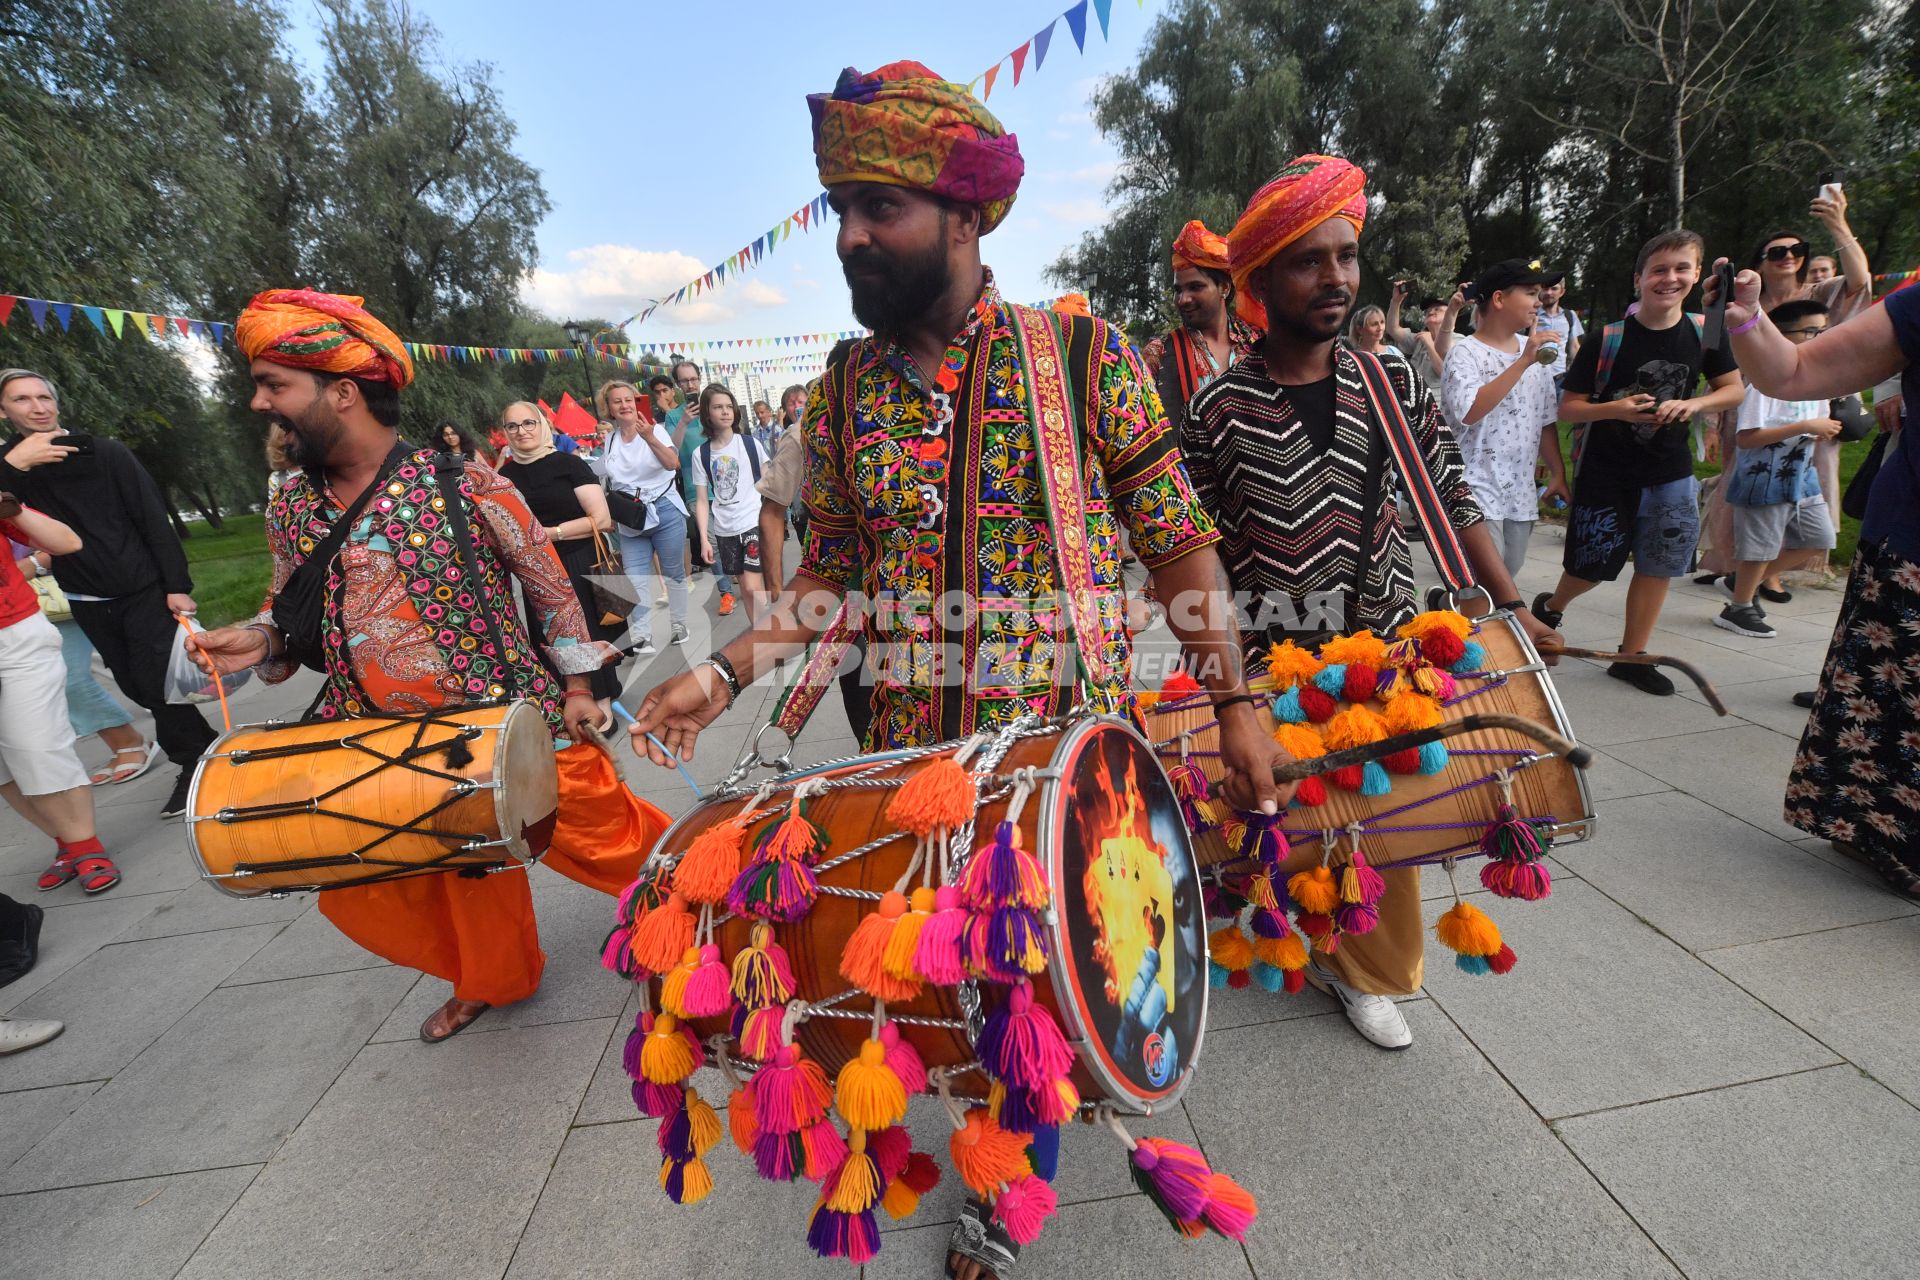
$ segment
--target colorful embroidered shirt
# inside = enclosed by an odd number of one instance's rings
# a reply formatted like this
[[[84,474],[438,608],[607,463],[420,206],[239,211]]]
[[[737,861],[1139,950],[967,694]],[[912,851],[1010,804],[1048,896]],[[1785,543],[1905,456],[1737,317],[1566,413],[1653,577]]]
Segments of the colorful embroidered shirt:
[[[1142,350],[1144,361],[1154,378],[1156,388],[1178,432],[1192,398],[1226,370],[1215,367],[1210,349],[1204,340],[1196,338],[1183,327],[1151,340]],[[1226,366],[1230,368],[1248,356],[1259,351],[1264,339],[1262,331],[1235,317],[1230,317],[1228,324],[1229,347]]]
[[[871,746],[890,747],[938,741],[1010,722],[1023,713],[1060,713],[1074,704],[1073,630],[1057,598],[1054,537],[1029,407],[1032,372],[1023,366],[1010,316],[988,274],[983,321],[958,349],[961,362],[948,439],[953,464],[935,500],[944,504],[938,553],[915,555],[917,525],[925,504],[916,459],[933,413],[930,384],[898,342],[876,336],[850,344],[842,364],[812,384],[803,421],[809,537],[799,572],[839,591],[862,591],[873,604],[867,620],[875,715]],[[1121,331],[1099,319],[1068,319],[1096,369],[1079,432],[1087,526],[1101,626],[1097,642],[1111,672],[1128,670],[1128,641],[1123,623],[1120,526],[1125,523],[1134,554],[1152,568],[1218,540],[1197,502],[1157,395],[1134,348]],[[1095,709],[1123,711],[1129,704],[1122,674],[1086,694]]]
[[[465,569],[434,473],[435,451],[425,448],[403,458],[350,532],[328,573],[324,619],[325,686],[315,714],[324,719],[381,712],[414,714],[453,704],[516,696],[534,701],[557,729],[563,688],[534,654],[511,593],[511,579],[517,579],[545,639],[553,672],[578,675],[596,670],[613,650],[589,639],[583,613],[558,554],[516,490],[493,469],[468,461],[459,485],[481,569],[478,582]],[[298,473],[274,494],[267,511],[268,543],[274,559],[273,592],[277,592],[345,508],[328,489],[319,493],[306,473]],[[298,668],[284,661],[262,664],[264,679],[282,681]],[[506,654],[497,652],[486,615],[495,618]],[[271,604],[256,620],[271,623]]]

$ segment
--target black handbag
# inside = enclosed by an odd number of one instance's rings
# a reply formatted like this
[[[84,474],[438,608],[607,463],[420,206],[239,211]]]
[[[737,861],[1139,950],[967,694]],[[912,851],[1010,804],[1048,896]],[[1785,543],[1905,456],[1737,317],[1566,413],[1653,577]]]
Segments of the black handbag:
[[[272,621],[283,637],[284,658],[316,671],[325,671],[324,633],[327,577],[333,560],[374,493],[384,488],[391,473],[408,449],[402,444],[396,443],[375,479],[331,526],[325,539],[297,566],[274,596],[272,604]],[[306,472],[317,493],[324,493],[324,478],[314,469]]]
[[[1889,436],[1883,431],[1876,437],[1848,485],[1842,498],[1841,506],[1843,514],[1858,520],[1864,520],[1873,485],[1882,464]]]
[[[1860,396],[1855,394],[1832,399],[1829,405],[1829,416],[1841,424],[1841,429],[1836,438],[1839,443],[1850,443],[1864,439],[1874,430],[1875,416],[1866,409]]]

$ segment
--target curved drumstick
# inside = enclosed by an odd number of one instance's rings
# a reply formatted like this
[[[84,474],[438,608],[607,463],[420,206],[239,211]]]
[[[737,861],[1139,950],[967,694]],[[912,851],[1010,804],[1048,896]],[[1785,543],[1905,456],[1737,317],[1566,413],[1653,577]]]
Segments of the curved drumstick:
[[[1686,661],[1668,656],[1638,653],[1611,652],[1565,646],[1541,645],[1537,649],[1542,655],[1563,656],[1637,665],[1666,666],[1678,671],[1692,681],[1713,710],[1720,716],[1728,716],[1730,712],[1714,685],[1700,670]]]
[[[1492,713],[1468,716],[1425,729],[1389,737],[1373,743],[1291,763],[1274,769],[1274,781],[1285,784],[1376,759],[1464,733],[1491,730],[1503,730],[1518,733],[1535,741],[1577,768],[1586,768],[1592,762],[1592,751],[1531,720],[1513,715]]]

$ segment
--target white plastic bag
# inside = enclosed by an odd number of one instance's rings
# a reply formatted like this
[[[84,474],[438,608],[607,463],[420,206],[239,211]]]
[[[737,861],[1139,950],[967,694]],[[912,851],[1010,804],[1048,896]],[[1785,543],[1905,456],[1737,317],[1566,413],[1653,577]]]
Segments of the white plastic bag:
[[[214,701],[220,698],[222,688],[229,699],[249,681],[253,671],[246,669],[216,679],[202,664],[204,659],[188,648],[186,642],[190,635],[202,633],[206,630],[193,617],[176,615],[179,624],[175,632],[165,684],[165,700],[171,704],[194,704]]]

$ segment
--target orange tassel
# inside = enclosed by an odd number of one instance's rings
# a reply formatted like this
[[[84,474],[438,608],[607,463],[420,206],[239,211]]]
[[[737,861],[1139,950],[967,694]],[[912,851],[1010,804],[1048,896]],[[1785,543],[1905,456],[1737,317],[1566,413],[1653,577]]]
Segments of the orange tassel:
[[[844,947],[838,967],[841,975],[856,986],[880,999],[890,1002],[908,1001],[919,993],[921,983],[892,977],[884,966],[886,950],[898,923],[907,912],[907,898],[899,892],[890,891],[882,897],[878,910],[863,917]]]
[[[924,976],[915,969],[915,959],[921,935],[935,908],[936,890],[923,886],[912,890],[907,911],[894,925],[887,941],[882,963],[885,974],[898,980],[919,983],[924,982]]]
[[[695,838],[674,869],[672,885],[689,903],[716,904],[724,902],[728,892],[741,870],[747,829],[743,821],[737,818],[710,827]]]
[[[696,922],[683,895],[675,890],[664,904],[648,912],[634,926],[631,953],[638,964],[654,973],[665,973],[672,969],[694,943]]]
[[[929,763],[904,784],[886,808],[886,817],[904,830],[924,838],[943,828],[951,830],[974,816],[976,791],[971,775],[950,756],[942,756]]]
[[[1330,915],[1339,905],[1338,889],[1332,871],[1323,864],[1295,873],[1288,881],[1288,891],[1294,902],[1305,912],[1317,915]]]
[[[757,1135],[757,1122],[751,1089],[745,1083],[733,1090],[729,1097],[727,1112],[727,1124],[731,1139],[742,1154],[752,1157],[754,1141]]]
[[[964,1128],[954,1132],[950,1139],[950,1155],[956,1171],[968,1187],[982,1197],[990,1196],[1001,1185],[1032,1171],[1026,1153],[1031,1136],[1003,1131],[986,1109],[977,1107],[967,1111]]]
[[[685,994],[688,982],[699,964],[700,954],[698,947],[689,947],[683,954],[679,963],[666,973],[661,982],[660,1005],[662,1009],[678,1018],[685,1019],[690,1016],[685,1008]]]

